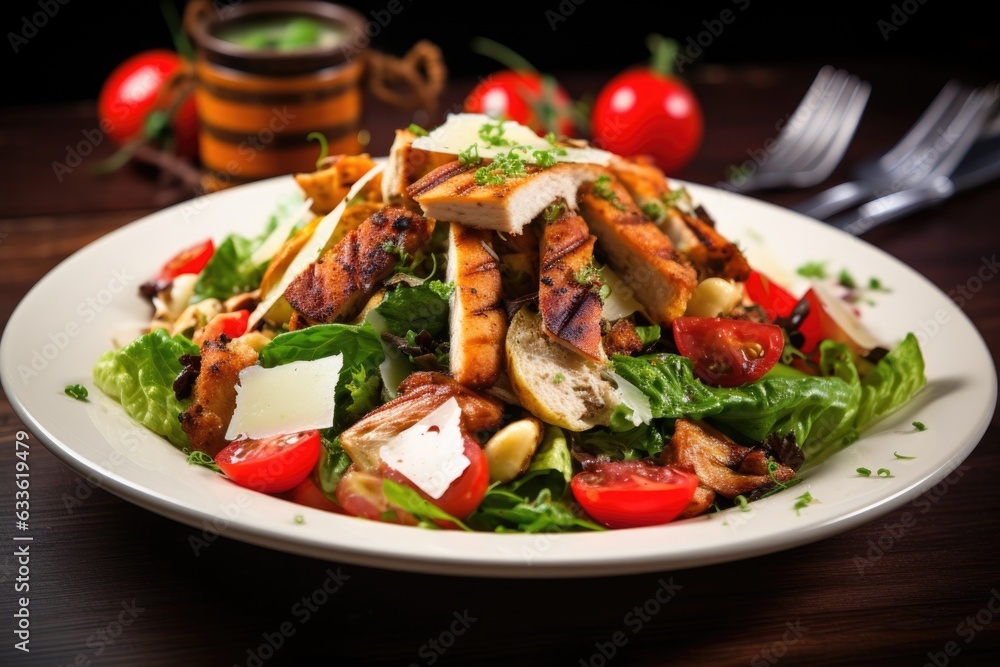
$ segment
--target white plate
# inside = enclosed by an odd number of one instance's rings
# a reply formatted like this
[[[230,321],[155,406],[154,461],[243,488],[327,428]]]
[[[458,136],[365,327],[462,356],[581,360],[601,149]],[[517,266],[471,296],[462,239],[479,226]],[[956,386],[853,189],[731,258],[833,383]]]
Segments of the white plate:
[[[30,291],[10,318],[0,346],[0,371],[5,391],[18,414],[62,461],[112,492],[143,507],[194,527],[191,534],[210,545],[217,533],[267,547],[332,560],[387,568],[449,574],[530,577],[606,575],[698,566],[746,558],[816,541],[871,521],[919,495],[946,478],[975,447],[991,419],[996,400],[996,373],[986,346],[969,320],[947,297],[923,277],[885,253],[819,222],[756,200],[692,184],[689,189],[717,221],[722,232],[742,243],[752,261],[775,272],[811,260],[829,260],[831,269],[846,268],[863,281],[874,275],[893,291],[875,295],[878,305],[865,311],[864,320],[875,336],[890,345],[910,330],[922,334],[929,384],[913,402],[871,429],[859,442],[820,465],[796,488],[752,504],[751,512],[730,511],[664,526],[599,533],[548,535],[486,534],[420,530],[330,514],[243,489],[202,468],[188,465],[180,452],[127,417],[119,405],[94,388],[89,373],[97,357],[110,346],[112,333],[147,319],[149,308],[137,295],[137,287],[172,253],[210,235],[218,241],[229,231],[258,234],[278,197],[297,188],[287,176],[244,186],[166,209],[105,236],[64,261]],[[65,385],[79,382],[92,388],[89,404],[64,396]],[[891,469],[891,478],[861,478],[854,471],[859,467]],[[796,496],[808,490],[817,501],[797,514],[793,507]],[[916,433],[912,421],[924,421],[929,430]],[[898,461],[893,451],[917,458]]]

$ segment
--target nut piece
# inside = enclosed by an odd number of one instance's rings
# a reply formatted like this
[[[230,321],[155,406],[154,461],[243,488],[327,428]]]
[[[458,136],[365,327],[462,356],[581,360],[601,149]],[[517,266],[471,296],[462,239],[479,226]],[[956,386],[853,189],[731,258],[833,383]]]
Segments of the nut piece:
[[[491,481],[510,482],[522,474],[527,468],[541,440],[544,432],[540,421],[533,418],[527,418],[512,423],[498,431],[485,445],[484,451],[489,467]]]
[[[727,315],[739,304],[742,298],[742,290],[732,283],[724,279],[716,277],[712,277],[704,280],[697,286],[692,297],[688,303],[686,311],[686,316],[717,317]]]

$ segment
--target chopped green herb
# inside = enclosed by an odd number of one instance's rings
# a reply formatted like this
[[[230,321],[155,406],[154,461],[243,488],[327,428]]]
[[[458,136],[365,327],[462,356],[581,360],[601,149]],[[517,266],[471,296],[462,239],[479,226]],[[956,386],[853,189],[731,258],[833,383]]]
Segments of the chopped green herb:
[[[463,151],[460,151],[458,155],[458,160],[461,165],[466,166],[472,166],[480,164],[482,160],[478,153],[478,144],[473,144]]]
[[[797,497],[794,507],[797,515],[800,515],[801,509],[803,509],[812,503],[816,501],[811,494],[812,493],[808,491]]]
[[[848,289],[857,289],[857,283],[851,274],[846,269],[842,269],[839,274],[838,279],[838,283],[842,286]]]
[[[750,511],[748,499],[743,495],[738,495],[733,499],[739,508],[741,512],[745,512]]]
[[[478,132],[479,137],[483,143],[489,146],[507,146],[512,145],[510,141],[503,138],[505,131],[502,121],[499,120],[494,122],[488,122],[481,126]]]
[[[217,465],[212,457],[206,453],[198,450],[194,450],[188,455],[187,464],[196,465],[207,468],[217,473],[222,473],[221,468]]]
[[[602,270],[596,266],[593,261],[577,271],[573,276],[576,282],[583,286],[592,286],[603,282]]]
[[[918,458],[915,456],[910,456],[902,455],[897,452],[894,452],[894,454],[895,458],[903,460],[912,460]]]
[[[532,154],[537,165],[544,168],[548,168],[554,166],[557,162],[556,156],[566,155],[567,153],[564,149],[558,148],[552,148],[554,149],[542,150],[535,150]]]
[[[917,431],[923,431],[927,430],[927,428],[925,424],[919,421],[915,421],[911,423]]]
[[[886,468],[879,468],[876,473],[879,477],[886,478],[891,477],[891,471]]]
[[[825,279],[827,278],[826,267],[826,262],[808,262],[797,269],[798,274],[804,277],[810,278]]]
[[[504,183],[508,177],[525,175],[524,162],[522,158],[516,154],[517,148],[515,147],[506,154],[498,156],[489,164],[479,168],[475,174],[475,182],[479,185],[498,185]]]
[[[87,388],[80,384],[67,385],[64,390],[65,394],[77,400],[83,401],[87,399],[89,394]]]
[[[602,284],[598,291],[599,298],[600,298],[603,304],[608,299],[611,294],[611,286],[606,283],[602,283]]]
[[[555,146],[557,142],[557,136],[554,131],[549,131],[551,132],[546,133],[545,137],[544,137],[547,142],[551,145]]]
[[[566,209],[565,203],[561,200],[552,203],[547,206],[543,213],[543,217],[545,221],[550,222],[562,216]]]
[[[873,277],[869,279],[868,288],[869,290],[876,291],[889,292],[890,290],[882,285],[881,281],[877,278]]]
[[[316,161],[316,168],[319,169],[321,164],[326,158],[328,156],[329,150],[328,140],[324,134],[320,132],[311,132],[306,136],[307,141],[315,140],[319,142],[321,150],[319,156]]]
[[[653,221],[659,221],[664,214],[664,209],[662,205],[655,201],[650,201],[642,205],[641,209],[646,217]]]
[[[868,477],[872,474],[871,470],[865,467],[860,467],[856,469],[856,471],[859,475],[866,477]]]
[[[304,516],[301,514],[296,514],[294,517],[294,522],[297,524],[304,524],[305,522]]]
[[[411,123],[408,127],[409,131],[418,136],[426,136],[429,134],[428,131],[423,128],[415,123]]]
[[[611,187],[611,178],[607,175],[601,175],[594,183],[593,190],[596,195],[608,201],[619,210],[626,210],[626,206],[619,200],[617,195]]]
[[[554,383],[552,384],[558,384],[562,383],[565,379],[565,375],[560,372],[558,372],[553,378],[552,382]]]
[[[661,199],[665,205],[669,207],[675,206],[684,195],[686,193],[682,187],[677,189],[671,190],[661,196]]]

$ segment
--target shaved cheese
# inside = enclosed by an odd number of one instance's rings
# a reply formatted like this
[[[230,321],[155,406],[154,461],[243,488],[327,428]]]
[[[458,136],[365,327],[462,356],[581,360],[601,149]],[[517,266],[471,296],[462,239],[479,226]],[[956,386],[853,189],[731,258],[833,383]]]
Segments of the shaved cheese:
[[[253,365],[240,372],[234,413],[225,436],[229,440],[265,438],[313,429],[327,428],[333,425],[336,389],[343,364],[343,354],[308,361],[298,361],[271,368]]]
[[[642,312],[642,306],[634,297],[634,291],[608,266],[603,266],[602,271],[604,284],[608,285],[611,290],[603,305],[602,312],[602,317],[611,322],[629,316],[636,312]]]
[[[456,399],[452,397],[431,413],[381,447],[379,454],[385,463],[402,474],[421,490],[434,499],[439,499],[472,462],[464,454],[464,437],[460,429],[461,410]]]
[[[632,410],[631,422],[637,427],[644,423],[649,425],[653,418],[649,397],[628,380],[613,372],[608,373],[616,384],[621,403]]]
[[[502,125],[504,132],[502,139],[510,143],[502,146],[496,146],[483,142],[478,135],[484,124],[498,122],[486,114],[463,114],[449,114],[445,123],[431,131],[427,136],[417,137],[412,144],[413,148],[426,151],[455,155],[475,144],[480,157],[491,158],[508,153],[513,146],[527,146],[532,149],[541,150],[549,150],[554,148],[552,144],[529,128],[514,121],[504,121]],[[559,162],[588,163],[607,165],[613,157],[613,153],[589,147],[581,148],[559,146],[566,151],[566,155],[552,155]],[[535,162],[535,157],[529,153],[522,157],[527,162]]]
[[[251,257],[251,263],[258,265],[271,259],[288,239],[295,227],[309,211],[312,205],[312,199],[307,199],[303,204],[282,220],[277,225]]]
[[[250,316],[247,329],[253,329],[260,320],[283,295],[290,284],[313,263],[318,259],[324,247],[335,231],[348,202],[352,199],[376,176],[385,169],[384,161],[372,168],[356,182],[337,206],[321,220],[310,238],[291,262],[278,284],[274,286]]]

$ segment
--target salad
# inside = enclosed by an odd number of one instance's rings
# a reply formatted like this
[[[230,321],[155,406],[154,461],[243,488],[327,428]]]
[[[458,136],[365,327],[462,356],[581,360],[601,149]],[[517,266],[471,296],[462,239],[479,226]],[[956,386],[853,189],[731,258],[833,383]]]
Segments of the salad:
[[[294,175],[299,191],[280,202],[259,235],[203,240],[167,260],[139,290],[154,309],[148,332],[96,360],[93,383],[137,420],[199,464],[244,487],[313,507],[372,520],[432,528],[530,532],[586,531],[657,525],[751,503],[796,484],[803,472],[856,440],[870,425],[910,400],[926,383],[921,349],[912,333],[884,348],[859,325],[848,305],[818,282],[799,297],[756,270],[684,188],[675,188],[650,159],[620,157],[574,140],[538,136],[527,127],[475,114],[454,114],[431,132],[415,126],[398,130],[388,159],[376,161],[365,155],[322,158],[314,172]]]

